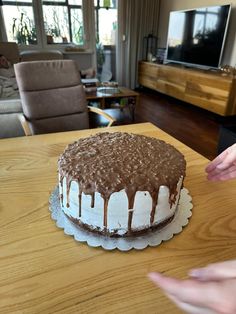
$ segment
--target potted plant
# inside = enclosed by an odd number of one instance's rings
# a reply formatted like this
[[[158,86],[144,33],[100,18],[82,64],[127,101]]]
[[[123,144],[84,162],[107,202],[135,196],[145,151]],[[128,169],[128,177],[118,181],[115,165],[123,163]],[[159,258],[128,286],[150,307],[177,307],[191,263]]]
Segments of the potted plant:
[[[20,44],[36,44],[37,42],[37,36],[35,27],[33,26],[33,22],[28,18],[24,12],[21,12],[21,14],[20,18],[13,18],[13,22],[12,27],[13,38],[16,39],[17,43]]]
[[[105,63],[105,59],[104,48],[102,44],[103,43],[98,42],[96,45],[96,49],[97,63],[97,73],[100,74],[102,73],[103,65]]]
[[[60,37],[61,35],[60,28],[55,25],[48,25],[46,22],[45,25],[45,30],[47,38],[47,43],[50,44],[54,43],[54,38]]]

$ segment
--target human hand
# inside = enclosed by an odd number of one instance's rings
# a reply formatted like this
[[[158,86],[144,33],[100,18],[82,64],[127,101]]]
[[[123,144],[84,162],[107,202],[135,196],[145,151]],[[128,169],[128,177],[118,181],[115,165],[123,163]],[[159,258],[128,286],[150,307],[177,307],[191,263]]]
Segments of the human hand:
[[[207,178],[212,181],[223,181],[231,179],[236,178],[236,143],[228,148],[219,155],[211,162],[210,162],[206,168],[206,172],[208,173]]]
[[[164,291],[165,294],[179,307],[188,313],[195,314],[236,314],[236,260],[220,263],[212,264],[203,268],[191,270],[188,274],[193,278],[185,280],[180,280],[164,276],[158,273],[151,273],[148,275],[151,280]]]

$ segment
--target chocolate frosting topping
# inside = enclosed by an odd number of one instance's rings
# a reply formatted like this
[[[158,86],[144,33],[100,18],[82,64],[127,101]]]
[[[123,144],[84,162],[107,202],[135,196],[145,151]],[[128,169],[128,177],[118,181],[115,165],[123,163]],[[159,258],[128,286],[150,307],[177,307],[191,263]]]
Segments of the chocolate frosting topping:
[[[67,179],[67,195],[69,195],[70,185],[72,181],[77,181],[79,185],[79,193],[78,197],[80,206],[79,211],[81,216],[81,194],[83,193],[91,195],[91,207],[94,207],[94,193],[99,192],[104,199],[104,226],[106,227],[106,218],[107,204],[112,193],[125,189],[128,199],[129,209],[133,209],[135,194],[138,191],[148,191],[152,198],[152,210],[150,220],[152,224],[154,217],[160,185],[169,186],[170,194],[170,203],[174,203],[175,199],[177,184],[181,176],[185,176],[186,163],[183,155],[172,146],[158,139],[139,135],[118,132],[112,133],[104,132],[87,138],[83,138],[69,145],[60,157],[58,162],[61,184],[64,177]],[[129,224],[131,229],[132,214],[132,210],[129,214]]]

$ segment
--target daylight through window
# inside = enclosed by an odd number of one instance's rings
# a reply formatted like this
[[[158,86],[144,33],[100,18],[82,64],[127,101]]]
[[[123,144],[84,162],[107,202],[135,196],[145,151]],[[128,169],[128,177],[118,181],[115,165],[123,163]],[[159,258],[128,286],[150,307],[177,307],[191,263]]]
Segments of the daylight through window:
[[[40,4],[35,0],[20,0],[14,1],[10,0],[4,1],[2,6],[6,32],[8,41],[15,41],[19,44],[27,45],[34,44],[38,44],[38,34],[42,34],[46,39],[46,44],[61,44],[72,43],[83,46],[84,44],[84,28],[82,6],[82,0],[43,0],[41,10],[34,9]],[[35,23],[35,17],[38,17],[38,21],[43,21],[44,29],[40,28],[42,25]]]
[[[8,41],[16,41],[17,43],[26,45],[31,44],[37,44],[37,36],[35,23],[32,4],[32,0],[20,1],[20,0],[16,2],[14,1],[3,1],[4,6],[2,6],[5,25]]]

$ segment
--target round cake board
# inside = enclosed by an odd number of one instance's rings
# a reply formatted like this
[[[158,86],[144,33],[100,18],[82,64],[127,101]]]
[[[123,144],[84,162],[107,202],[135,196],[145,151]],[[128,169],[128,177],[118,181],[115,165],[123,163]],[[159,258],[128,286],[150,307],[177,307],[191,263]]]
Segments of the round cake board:
[[[141,250],[149,246],[158,246],[164,241],[170,240],[175,235],[180,233],[183,229],[183,227],[187,225],[192,214],[192,199],[187,189],[183,188],[181,191],[180,197],[176,213],[174,219],[168,225],[157,231],[145,233],[145,235],[132,237],[114,238],[96,234],[83,229],[76,225],[65,215],[60,206],[59,190],[58,185],[51,194],[49,201],[49,210],[50,210],[52,219],[56,222],[57,227],[64,229],[64,234],[73,236],[76,241],[81,242],[85,242],[92,247],[101,247],[106,250],[110,250],[117,249],[121,251],[128,251],[132,249]]]

